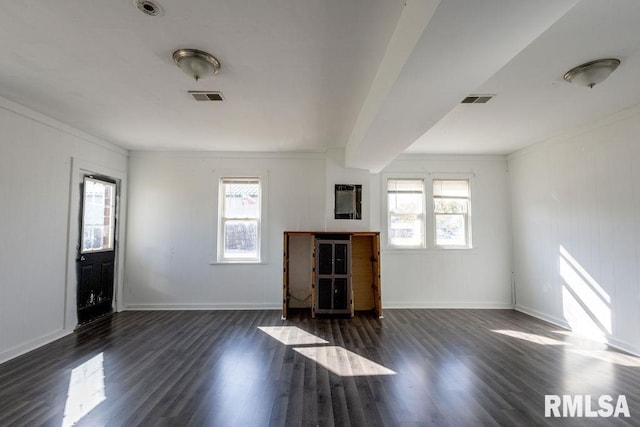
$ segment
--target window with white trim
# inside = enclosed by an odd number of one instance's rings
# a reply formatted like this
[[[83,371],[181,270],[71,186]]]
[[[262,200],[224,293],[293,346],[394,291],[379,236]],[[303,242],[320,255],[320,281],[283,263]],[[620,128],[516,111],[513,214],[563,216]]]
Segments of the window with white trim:
[[[250,262],[261,262],[261,237],[262,185],[260,177],[235,177],[221,177],[219,183],[219,215],[218,238],[218,261],[227,262],[239,261]]]
[[[390,247],[401,248],[425,248],[425,202],[424,179],[414,179],[394,178],[387,180],[387,227],[388,242]]]
[[[470,210],[470,189],[469,180],[449,180],[437,179],[433,181],[433,195],[435,238],[436,245],[440,247],[458,247],[467,248],[471,247],[469,214]]]

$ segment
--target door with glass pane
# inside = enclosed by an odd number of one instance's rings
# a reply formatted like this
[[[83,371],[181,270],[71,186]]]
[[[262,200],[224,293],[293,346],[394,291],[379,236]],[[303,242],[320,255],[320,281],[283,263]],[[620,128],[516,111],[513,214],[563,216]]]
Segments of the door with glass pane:
[[[116,242],[115,238],[117,186],[115,182],[104,177],[85,176],[82,185],[81,223],[78,263],[77,307],[79,324],[85,323],[112,312],[113,300]]]
[[[350,273],[350,240],[325,240],[317,239],[316,244],[315,251],[317,259],[316,274],[316,280],[317,292],[315,312],[320,313],[345,314],[350,313]]]

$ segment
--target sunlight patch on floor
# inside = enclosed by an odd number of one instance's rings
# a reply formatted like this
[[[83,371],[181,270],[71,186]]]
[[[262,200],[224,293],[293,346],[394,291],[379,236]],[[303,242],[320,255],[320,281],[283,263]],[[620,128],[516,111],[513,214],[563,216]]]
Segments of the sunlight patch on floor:
[[[569,345],[568,343],[536,334],[529,333],[520,331],[510,330],[493,330],[493,332],[527,341],[537,344],[544,345],[558,346],[562,346]]]
[[[294,348],[293,350],[316,362],[335,374],[343,377],[364,376],[395,375],[395,372],[387,368],[357,354],[338,346],[322,346],[320,347],[306,347]]]
[[[286,345],[301,345],[324,344],[328,344],[328,341],[294,326],[276,326],[268,327],[266,326],[257,328],[266,333],[277,340]]]
[[[546,346],[567,346],[565,351],[582,356],[622,366],[633,367],[640,367],[640,357],[630,355],[613,350],[608,350],[605,344],[598,340],[570,331],[556,330],[548,331],[552,333],[566,336],[569,341],[562,341],[536,334],[521,331],[509,330],[492,330],[492,332]]]
[[[337,375],[346,377],[359,376],[392,375],[397,373],[385,367],[340,346],[324,345],[331,343],[319,337],[294,326],[260,326],[259,329],[282,343],[286,345],[297,346],[293,350],[317,363]]]
[[[584,356],[627,367],[640,367],[640,358],[622,353],[614,352],[616,351],[598,350],[576,349],[571,349],[570,352]]]
[[[607,347],[607,343],[603,340],[601,336],[596,336],[596,337],[584,334],[576,331],[564,330],[552,330],[551,333],[556,334],[563,335],[567,337],[570,337],[570,341],[566,341],[575,345],[582,346],[587,346],[587,345],[591,348],[597,347],[600,349],[605,350]]]
[[[75,424],[106,399],[104,381],[104,366],[103,353],[101,353],[72,370],[70,378],[66,403],[62,423],[62,427],[67,427]]]

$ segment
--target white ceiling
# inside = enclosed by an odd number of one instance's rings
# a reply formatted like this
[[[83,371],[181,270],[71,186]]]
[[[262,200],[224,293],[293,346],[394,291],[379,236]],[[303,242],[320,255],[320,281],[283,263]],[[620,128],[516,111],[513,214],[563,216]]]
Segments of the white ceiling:
[[[640,102],[640,34],[640,2],[619,0],[611,1],[591,0],[578,3],[493,75],[469,93],[496,94],[495,98],[485,104],[459,104],[415,142],[407,151],[437,153],[481,153],[504,154],[512,152],[531,144],[544,140],[634,105]],[[572,85],[563,80],[564,73],[573,67],[591,60],[609,57],[621,59],[621,65],[606,81],[592,89]]]
[[[42,1],[26,0],[1,3],[0,21],[0,95],[102,139],[133,150],[282,151],[315,151],[344,146],[348,166],[378,171],[401,152],[426,153],[505,154],[636,104],[640,91],[636,78],[640,73],[640,3],[636,0],[554,0],[534,1],[492,0],[234,0],[157,0],[164,10],[163,16],[151,17],[138,12],[132,0],[89,2],[85,0]],[[223,65],[218,75],[195,83],[174,65],[170,54],[177,48],[198,48],[216,55]],[[561,80],[568,68],[601,57],[618,57],[623,63],[608,80],[591,90],[574,86]],[[222,90],[226,100],[221,103],[198,103],[187,95],[188,90]],[[472,93],[496,94],[488,104],[459,105],[459,100]]]

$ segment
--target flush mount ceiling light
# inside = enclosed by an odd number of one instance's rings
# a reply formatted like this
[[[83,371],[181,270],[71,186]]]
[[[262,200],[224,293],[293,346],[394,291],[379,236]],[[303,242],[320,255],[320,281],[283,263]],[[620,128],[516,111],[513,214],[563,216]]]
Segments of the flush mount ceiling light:
[[[197,81],[201,78],[216,74],[221,67],[220,62],[212,55],[203,51],[195,49],[178,49],[173,54],[173,59],[180,69],[188,75]]]
[[[602,82],[619,66],[620,62],[618,59],[612,58],[591,61],[573,68],[564,74],[564,79],[572,83],[591,88]]]
[[[163,14],[161,7],[156,3],[150,0],[134,0],[134,3],[139,10],[147,15],[154,16],[159,16]]]

